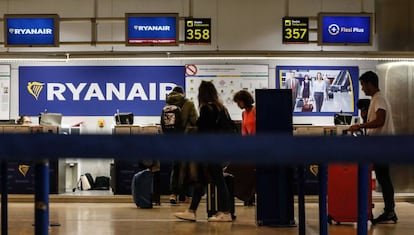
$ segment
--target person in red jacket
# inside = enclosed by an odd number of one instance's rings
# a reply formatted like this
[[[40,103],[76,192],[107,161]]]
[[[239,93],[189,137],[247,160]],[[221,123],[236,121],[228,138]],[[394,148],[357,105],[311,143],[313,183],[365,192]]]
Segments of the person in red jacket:
[[[234,175],[234,195],[240,199],[244,201],[244,206],[253,206],[255,201],[255,187],[256,183],[255,172],[256,164],[238,164],[232,163],[227,166],[225,171],[230,174]],[[240,90],[233,96],[233,100],[238,106],[242,110],[242,116],[241,131],[243,136],[254,135],[256,134],[256,108],[254,105],[254,99],[251,93],[246,90]]]

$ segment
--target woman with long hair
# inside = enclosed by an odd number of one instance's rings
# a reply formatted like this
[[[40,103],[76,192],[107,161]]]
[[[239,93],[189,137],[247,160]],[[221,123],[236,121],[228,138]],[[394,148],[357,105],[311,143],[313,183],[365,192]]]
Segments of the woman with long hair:
[[[198,133],[217,133],[220,131],[216,121],[221,111],[226,111],[226,109],[221,101],[220,101],[217,90],[212,82],[202,81],[199,87],[199,91],[198,98],[200,114],[197,123]],[[209,163],[204,165],[208,173],[213,184],[217,186],[218,202],[218,212],[214,215],[208,218],[209,222],[232,222],[232,216],[230,212],[230,196],[223,174],[223,168],[221,163]],[[191,221],[196,221],[196,211],[204,193],[204,188],[206,185],[203,181],[199,179],[199,182],[194,185],[193,195],[189,209],[183,212],[175,213],[174,216],[181,219]],[[197,169],[201,169],[203,167],[197,167]],[[202,171],[197,173],[201,175]]]

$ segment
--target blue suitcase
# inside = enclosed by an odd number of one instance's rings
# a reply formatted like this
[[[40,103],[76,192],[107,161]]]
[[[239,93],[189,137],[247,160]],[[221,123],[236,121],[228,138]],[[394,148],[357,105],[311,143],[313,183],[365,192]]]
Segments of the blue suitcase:
[[[137,172],[133,177],[131,185],[131,188],[133,199],[137,207],[142,208],[152,208],[153,204],[152,205],[153,191],[153,173],[148,169]]]

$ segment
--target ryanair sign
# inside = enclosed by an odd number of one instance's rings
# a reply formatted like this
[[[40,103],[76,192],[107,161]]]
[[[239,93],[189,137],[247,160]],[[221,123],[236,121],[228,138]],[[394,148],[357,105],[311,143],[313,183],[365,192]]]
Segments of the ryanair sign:
[[[5,35],[5,47],[20,46],[58,46],[59,42],[59,32],[58,28],[59,23],[59,19],[58,15],[54,14],[48,15],[16,15],[6,14],[4,19],[5,21],[5,28],[7,33]]]
[[[148,13],[138,14],[132,14],[126,13],[126,45],[132,46],[133,45],[139,45],[143,46],[150,45],[178,45],[178,14],[174,13],[156,14]]]
[[[165,99],[168,93],[177,85],[184,86],[184,66],[40,66],[26,67],[19,67],[19,114],[37,115],[46,109],[51,112],[58,112],[68,116],[106,116],[113,115],[118,109],[122,112],[132,112],[136,115],[147,116],[158,116],[165,103]]]

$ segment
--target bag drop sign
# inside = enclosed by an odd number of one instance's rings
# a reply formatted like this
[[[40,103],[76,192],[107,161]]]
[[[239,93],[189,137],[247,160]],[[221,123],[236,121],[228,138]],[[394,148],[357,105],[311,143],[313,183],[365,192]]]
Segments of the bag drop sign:
[[[19,112],[28,115],[37,115],[44,110],[61,113],[67,116],[111,116],[118,110],[125,112],[132,112],[136,115],[149,116],[159,116],[167,95],[176,85],[184,86],[184,66],[178,66],[32,66],[21,66],[19,70]]]

